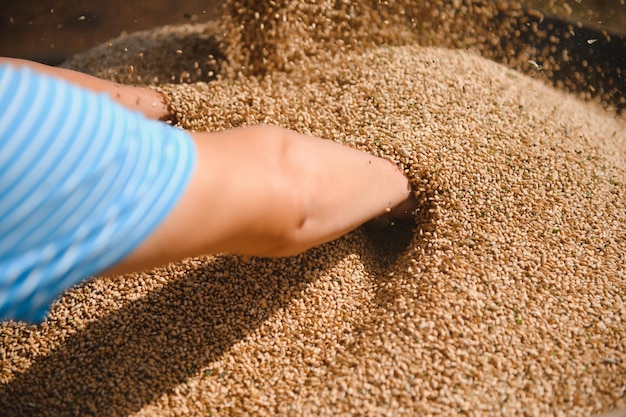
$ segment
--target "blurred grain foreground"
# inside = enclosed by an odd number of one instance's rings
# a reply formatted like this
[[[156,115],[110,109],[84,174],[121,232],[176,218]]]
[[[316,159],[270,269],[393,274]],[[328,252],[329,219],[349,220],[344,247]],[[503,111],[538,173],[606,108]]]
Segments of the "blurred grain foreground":
[[[416,221],[379,230],[364,229],[290,259],[270,259],[215,256],[188,260],[148,272],[114,278],[97,278],[69,292],[56,303],[46,323],[36,328],[5,322],[0,329],[2,356],[0,408],[7,415],[477,415],[587,415],[626,406],[626,122],[611,111],[552,88],[522,72],[537,51],[524,47],[498,50],[522,12],[515,4],[500,3],[493,8],[471,2],[420,2],[280,1],[230,0],[219,23],[165,28],[124,37],[73,58],[66,65],[125,82],[152,84],[170,96],[182,128],[216,130],[256,123],[272,123],[334,140],[389,158],[408,172],[421,206]]]

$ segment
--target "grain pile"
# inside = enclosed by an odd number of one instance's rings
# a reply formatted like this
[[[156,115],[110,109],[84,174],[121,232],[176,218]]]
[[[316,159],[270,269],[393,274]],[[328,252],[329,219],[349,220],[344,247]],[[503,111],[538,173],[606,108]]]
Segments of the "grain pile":
[[[341,142],[390,159],[408,173],[421,206],[415,222],[378,230],[364,228],[295,257],[278,259],[208,256],[133,275],[95,279],[64,295],[40,328],[5,322],[1,329],[2,362],[0,408],[8,415],[477,415],[555,415],[584,416],[626,405],[626,122],[592,103],[586,103],[511,69],[465,51],[419,46],[410,38],[419,32],[410,22],[371,36],[365,26],[387,25],[388,11],[356,6],[359,24],[348,23],[350,2],[286,2],[276,10],[277,2],[249,2],[248,7],[263,5],[265,17],[235,13],[245,4],[230,0],[217,40],[229,62],[220,61],[221,71],[213,82],[159,86],[171,99],[181,127],[198,130],[217,130],[258,123],[271,123]],[[162,67],[148,72],[162,80],[177,78],[177,69]],[[241,34],[270,28],[276,36],[244,38]],[[314,22],[319,38],[305,36]],[[107,69],[108,55],[101,55],[100,70]],[[242,30],[241,22],[253,22],[254,29]],[[189,66],[201,58],[188,53]],[[314,49],[313,40],[330,53]],[[152,33],[171,34],[174,27]],[[249,54],[241,46],[256,44]],[[143,35],[130,40],[139,45]]]

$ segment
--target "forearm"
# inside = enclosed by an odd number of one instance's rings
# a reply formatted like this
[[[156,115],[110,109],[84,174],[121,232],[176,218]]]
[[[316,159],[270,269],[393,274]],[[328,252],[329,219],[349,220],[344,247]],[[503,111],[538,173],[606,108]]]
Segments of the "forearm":
[[[305,136],[265,125],[217,133],[193,133],[197,151],[197,167],[190,184],[178,205],[160,227],[129,257],[109,272],[118,273],[145,268],[192,256],[216,253],[235,253],[262,256],[283,256],[295,254],[314,246],[335,239],[411,197],[408,181],[400,171],[387,161],[329,141]]]
[[[22,59],[0,57],[0,65],[5,64],[9,64],[15,67],[28,67],[38,72],[48,74],[58,78],[64,79],[74,84],[98,93],[106,93],[114,100],[128,109],[143,113],[146,117],[157,120],[170,120],[172,115],[168,107],[167,99],[163,95],[156,91],[147,88],[124,85],[102,79],[83,73],[63,68],[50,66]]]
[[[298,250],[334,239],[352,230],[366,222],[387,212],[402,203],[413,198],[408,180],[399,169],[387,160],[329,141],[288,132],[292,152],[288,157],[291,175],[297,179],[296,188],[301,191],[306,209],[305,221],[296,231],[291,243],[293,249]]]
[[[218,205],[210,205],[220,220],[218,225],[212,226],[217,238],[211,238],[209,232],[200,237],[205,241],[200,246],[211,252],[230,252],[275,256],[292,255],[317,245],[337,238],[405,201],[412,195],[407,177],[388,161],[333,142],[270,126],[256,126],[213,135],[196,133],[200,164],[217,168],[214,172],[207,171],[201,193],[206,192],[206,201],[220,197],[223,212]]]

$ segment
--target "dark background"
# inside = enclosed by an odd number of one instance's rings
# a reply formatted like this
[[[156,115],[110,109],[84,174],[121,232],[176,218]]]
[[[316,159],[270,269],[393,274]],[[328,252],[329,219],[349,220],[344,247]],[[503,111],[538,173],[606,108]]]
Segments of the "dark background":
[[[150,0],[144,1],[116,0],[0,0],[0,56],[6,56],[30,59],[50,64],[59,64],[69,55],[80,52],[119,36],[124,32],[129,33],[162,25],[201,22],[216,18],[220,11],[221,0]]]

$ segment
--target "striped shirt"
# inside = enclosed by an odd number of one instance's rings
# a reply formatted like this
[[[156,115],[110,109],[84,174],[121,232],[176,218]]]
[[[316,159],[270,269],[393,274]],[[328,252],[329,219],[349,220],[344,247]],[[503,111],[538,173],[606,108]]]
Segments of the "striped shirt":
[[[156,121],[149,120],[139,113],[132,112],[115,103],[106,94],[95,94],[64,81],[23,68],[0,65],[0,319],[11,319],[35,322],[42,320],[50,304],[69,287],[118,263],[142,242],[164,219],[177,203],[190,180],[195,162],[195,149],[189,135],[184,131]]]

